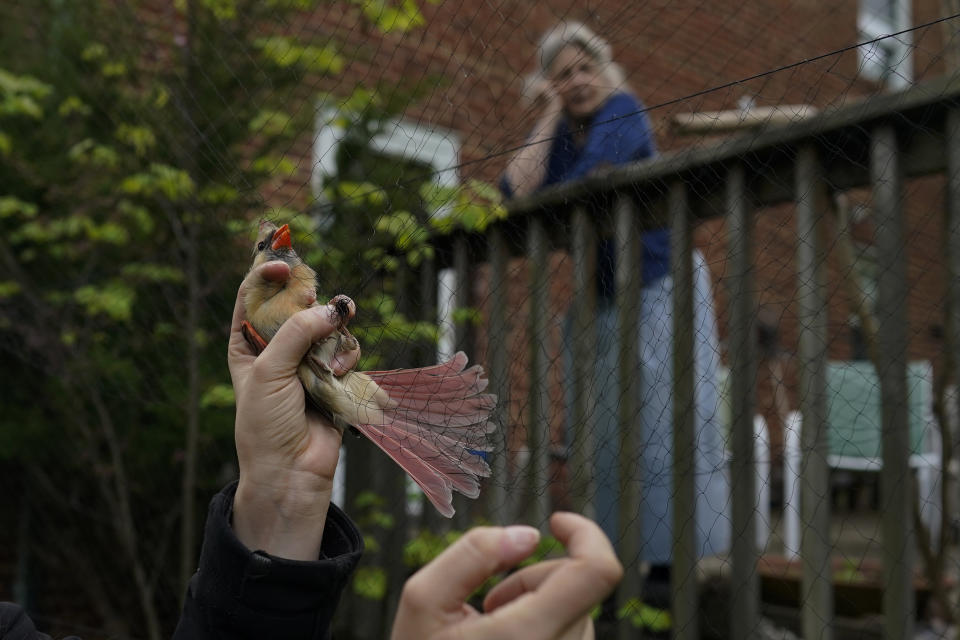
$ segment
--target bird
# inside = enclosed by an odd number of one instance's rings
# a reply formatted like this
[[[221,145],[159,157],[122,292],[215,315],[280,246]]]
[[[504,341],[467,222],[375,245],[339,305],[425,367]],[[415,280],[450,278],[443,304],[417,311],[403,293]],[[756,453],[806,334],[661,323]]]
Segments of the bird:
[[[359,343],[346,326],[356,311],[356,305],[347,295],[339,294],[327,303],[336,317],[337,331],[312,345],[297,370],[311,404],[341,431],[351,427],[377,445],[413,479],[440,514],[453,517],[452,491],[474,498],[480,495],[480,478],[491,476],[491,470],[482,453],[492,451],[488,436],[497,429],[491,417],[497,403],[496,395],[485,392],[488,382],[482,365],[467,367],[468,357],[460,351],[448,361],[428,367],[362,372],[350,370],[338,376],[334,372],[334,360],[338,355],[359,349]],[[265,262],[279,260],[290,265],[290,278],[281,283],[260,278],[249,282],[243,301],[246,318],[242,325],[243,334],[255,353],[260,354],[286,319],[301,310],[317,305],[316,273],[293,249],[289,226],[261,220],[250,271]]]

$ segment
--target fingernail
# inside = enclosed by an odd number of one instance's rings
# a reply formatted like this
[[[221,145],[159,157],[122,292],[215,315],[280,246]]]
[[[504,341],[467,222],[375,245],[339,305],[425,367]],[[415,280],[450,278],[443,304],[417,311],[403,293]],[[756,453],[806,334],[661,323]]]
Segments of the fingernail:
[[[522,525],[513,525],[505,528],[504,544],[510,551],[517,552],[526,552],[533,549],[539,541],[540,535],[539,531],[533,527]]]

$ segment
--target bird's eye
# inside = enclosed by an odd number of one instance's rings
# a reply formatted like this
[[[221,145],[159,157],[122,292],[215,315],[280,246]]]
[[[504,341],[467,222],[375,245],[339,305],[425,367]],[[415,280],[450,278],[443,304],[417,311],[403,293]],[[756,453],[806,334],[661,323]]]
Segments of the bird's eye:
[[[262,241],[258,243],[257,248],[258,251],[263,251],[266,247],[266,241]]]

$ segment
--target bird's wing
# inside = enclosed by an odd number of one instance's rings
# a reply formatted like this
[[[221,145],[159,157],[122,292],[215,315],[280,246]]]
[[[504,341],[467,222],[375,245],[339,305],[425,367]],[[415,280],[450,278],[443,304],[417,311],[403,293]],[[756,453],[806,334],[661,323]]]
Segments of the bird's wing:
[[[248,321],[244,320],[241,324],[241,331],[244,337],[253,350],[255,355],[258,356],[266,347],[267,341],[263,338],[260,335]]]
[[[367,372],[366,376],[390,399],[388,403],[378,402],[382,419],[354,425],[409,473],[441,513],[449,517],[452,513],[452,489],[471,497],[478,497],[480,490],[479,478],[490,476],[490,468],[481,453],[492,450],[486,438],[496,427],[489,417],[496,405],[496,395],[483,393],[488,383],[480,366],[466,368],[467,358],[461,351],[448,362],[425,368]]]

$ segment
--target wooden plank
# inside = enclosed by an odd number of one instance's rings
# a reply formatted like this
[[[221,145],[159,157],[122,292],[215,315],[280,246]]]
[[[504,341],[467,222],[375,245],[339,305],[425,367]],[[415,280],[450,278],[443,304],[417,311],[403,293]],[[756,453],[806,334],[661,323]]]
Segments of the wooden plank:
[[[756,372],[755,304],[753,298],[753,215],[749,206],[743,165],[739,162],[731,165],[727,173],[727,232],[730,270],[728,281],[729,307],[729,327],[728,350],[731,380],[731,429],[732,451],[731,474],[732,518],[732,559],[731,596],[732,603],[731,638],[756,638],[759,619],[759,586],[756,570],[758,555],[755,538],[756,525],[754,435],[753,419]]]
[[[677,179],[669,185],[669,205],[672,222],[671,241],[671,269],[673,284],[673,503],[672,587],[674,640],[699,640],[699,621],[696,537],[696,487],[695,398],[694,303],[693,298],[694,284],[692,264],[692,234],[687,189],[682,179]]]
[[[953,362],[953,384],[958,385],[960,366],[960,108],[953,107],[949,112],[945,139],[947,152],[947,206],[945,260],[948,272],[947,283],[947,302],[948,316],[946,326],[946,340]],[[953,479],[945,480],[941,490],[948,496],[951,488],[948,483],[957,482]],[[953,406],[954,415],[960,416],[960,406]],[[953,401],[960,404],[960,394],[955,394]],[[957,450],[953,449],[954,456]]]
[[[822,533],[830,530],[829,470],[827,465],[826,400],[826,371],[828,336],[826,264],[823,217],[829,208],[821,164],[816,147],[808,142],[797,154],[795,183],[797,228],[797,290],[800,372],[799,402],[802,416],[801,439],[802,460],[800,475],[803,574],[802,579],[802,636],[808,640],[831,640],[833,613],[832,571],[830,563],[830,539]]]
[[[597,234],[594,223],[586,209],[582,206],[576,208],[573,214],[572,235],[571,239],[574,276],[573,306],[572,367],[572,428],[573,436],[569,471],[571,482],[572,500],[576,511],[590,518],[594,518],[593,498],[595,493],[594,472],[595,431],[594,388],[597,335],[596,331],[597,297],[596,284],[597,262]]]
[[[489,369],[490,391],[498,396],[497,407],[492,417],[498,428],[492,436],[493,445],[492,458],[492,478],[485,483],[490,495],[489,502],[494,522],[501,525],[509,524],[516,516],[513,498],[517,492],[507,490],[511,481],[508,477],[509,469],[509,375],[508,357],[509,333],[507,310],[508,281],[507,276],[507,251],[501,228],[493,228],[488,235],[488,259],[490,267],[489,292],[490,298],[490,313],[487,337],[487,351],[486,362]]]
[[[697,135],[737,132],[748,129],[755,130],[773,125],[789,125],[819,114],[819,108],[808,104],[781,104],[774,106],[756,106],[745,109],[735,109],[715,111],[684,112],[676,114],[670,119],[673,130],[680,135],[699,134]]]
[[[948,107],[960,97],[960,76],[950,75],[920,84],[903,92],[876,96],[841,109],[831,110],[793,125],[767,128],[759,133],[749,133],[724,140],[718,144],[663,153],[653,159],[598,171],[583,179],[564,183],[544,189],[532,195],[510,201],[507,205],[511,215],[576,201],[588,195],[635,187],[662,189],[661,183],[682,172],[697,168],[708,168],[715,173],[720,173],[722,167],[747,155],[759,157],[773,149],[795,147],[814,137],[840,148],[848,147],[851,139],[862,139],[865,124],[895,113],[903,122],[922,121],[926,127],[933,127],[936,118],[944,115]],[[940,154],[939,168],[929,164],[927,169],[942,170],[944,156]],[[925,165],[937,156],[928,155],[921,161]]]
[[[528,425],[529,469],[530,487],[529,498],[532,504],[530,513],[533,526],[546,527],[550,509],[548,480],[549,476],[549,424],[547,412],[548,402],[548,373],[550,357],[547,316],[549,307],[549,285],[547,236],[543,220],[534,216],[529,225],[527,256],[530,270],[529,319],[530,386],[528,400],[529,421]]]
[[[450,269],[438,270],[437,260],[430,258],[424,262],[421,272],[421,289],[420,320],[436,324],[438,328],[438,342],[434,344],[425,344],[422,349],[422,366],[437,363],[440,357],[452,355],[453,339],[444,339],[445,334],[452,335],[452,329],[446,323],[448,311],[444,309],[448,296],[443,280],[451,274]],[[425,496],[421,498],[423,507],[417,524],[420,528],[434,532],[442,533],[451,530],[451,520],[442,516],[430,505]],[[350,468],[348,463],[348,474]]]
[[[911,492],[913,487],[908,462],[910,448],[906,381],[907,317],[906,243],[902,205],[902,182],[896,133],[891,124],[881,124],[871,132],[871,168],[878,262],[884,267],[879,279],[876,313],[878,325],[877,348],[879,362],[876,363],[881,386],[883,467],[880,476],[883,520],[883,539],[885,637],[890,640],[913,637],[914,598],[912,580],[915,551],[912,530]]]
[[[456,283],[454,294],[454,309],[462,310],[468,308],[470,304],[470,291],[471,287],[468,240],[465,234],[458,234],[454,242],[454,248],[453,266]],[[454,351],[465,350],[469,352],[470,348],[469,341],[469,326],[464,322],[455,323]]]
[[[470,292],[471,286],[468,241],[466,234],[458,234],[454,242],[453,268],[455,281],[454,290],[454,310],[466,310],[470,304]],[[453,504],[456,510],[453,519],[453,525],[457,528],[464,530],[468,528],[472,520],[471,516],[475,509],[476,502],[465,497],[455,491],[453,495]],[[471,332],[469,325],[462,321],[454,323],[454,353],[463,350],[472,358]]]
[[[618,548],[626,574],[618,590],[618,606],[640,595],[639,555],[642,465],[640,451],[642,439],[640,420],[640,386],[638,362],[638,346],[642,274],[642,256],[639,232],[638,211],[628,195],[618,195],[614,206],[616,249],[615,286],[619,340],[618,364],[620,385],[620,399],[618,415],[619,448],[618,471],[619,494],[618,511]],[[625,622],[619,625],[619,638],[633,638],[637,632]]]

